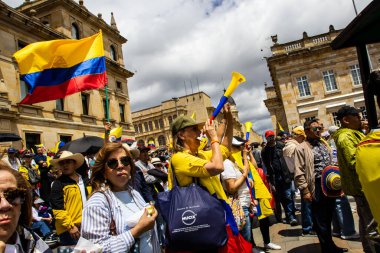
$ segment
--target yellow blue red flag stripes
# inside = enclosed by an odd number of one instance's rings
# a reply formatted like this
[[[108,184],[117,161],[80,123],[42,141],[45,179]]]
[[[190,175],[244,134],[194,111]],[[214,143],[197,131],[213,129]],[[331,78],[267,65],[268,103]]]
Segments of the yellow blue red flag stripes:
[[[107,81],[106,69],[104,52],[102,35],[101,31],[90,37],[79,40],[56,40],[33,43],[18,51],[13,55],[19,66],[21,78],[29,86],[29,92],[25,98],[19,104],[30,104],[63,98],[68,95],[85,90],[103,88]]]

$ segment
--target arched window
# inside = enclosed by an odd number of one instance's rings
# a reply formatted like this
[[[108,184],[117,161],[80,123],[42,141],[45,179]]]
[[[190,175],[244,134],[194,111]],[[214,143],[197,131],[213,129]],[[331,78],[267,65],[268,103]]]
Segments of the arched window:
[[[164,127],[164,122],[162,118],[160,118],[159,121],[159,125],[160,129],[163,129]]]
[[[170,117],[169,115],[168,120],[170,125],[171,124],[173,120],[171,115]]]
[[[117,53],[115,48],[112,44],[110,47],[110,55],[112,60],[117,61]]]
[[[165,146],[166,144],[166,140],[164,136],[162,135],[161,134],[158,138],[159,147],[160,146]]]
[[[144,147],[145,145],[145,144],[144,140],[140,140],[137,142],[137,146],[140,147]]]
[[[71,32],[71,38],[74,39],[80,39],[79,29],[76,23],[72,23]]]

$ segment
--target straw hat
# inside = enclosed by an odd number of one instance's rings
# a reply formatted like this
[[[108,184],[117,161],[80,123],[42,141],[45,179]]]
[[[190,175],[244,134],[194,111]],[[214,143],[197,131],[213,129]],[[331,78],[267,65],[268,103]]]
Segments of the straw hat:
[[[122,144],[124,148],[125,148],[130,152],[133,159],[135,159],[139,157],[140,153],[139,149],[138,149],[135,147],[133,147],[133,148],[128,145],[129,144],[124,143]]]
[[[57,166],[60,161],[67,160],[74,160],[76,163],[76,168],[74,169],[78,169],[84,162],[84,157],[83,155],[79,153],[73,154],[72,152],[68,151],[63,151],[58,159],[52,159],[50,162],[51,165],[55,167]]]
[[[341,175],[338,167],[336,166],[326,166],[322,172],[321,181],[322,190],[325,196],[330,197],[338,197],[343,195],[343,193],[341,183]]]

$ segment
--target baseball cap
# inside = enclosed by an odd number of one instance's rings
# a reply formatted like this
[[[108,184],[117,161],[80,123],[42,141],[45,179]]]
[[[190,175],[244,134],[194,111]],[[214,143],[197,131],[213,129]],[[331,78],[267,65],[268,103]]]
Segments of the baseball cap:
[[[344,117],[348,115],[357,116],[359,115],[359,109],[358,111],[355,107],[349,106],[344,106],[340,108],[337,112],[337,119],[340,120]]]
[[[269,130],[265,132],[265,137],[267,140],[269,136],[275,136],[275,133],[271,130]]]
[[[304,131],[304,128],[302,126],[298,126],[296,127],[292,130],[292,134],[297,135],[301,135],[305,137],[306,137],[306,135]]]
[[[182,115],[178,117],[172,122],[171,127],[172,135],[176,135],[180,130],[185,128],[187,127],[199,125],[195,120],[190,117],[183,115]]]
[[[241,146],[245,144],[246,140],[245,140],[242,138],[238,136],[233,136],[232,143],[233,146]]]
[[[16,153],[16,150],[14,148],[10,147],[9,149],[8,147],[7,153]]]
[[[37,198],[34,202],[34,204],[41,204],[45,202],[45,201],[40,198]]]

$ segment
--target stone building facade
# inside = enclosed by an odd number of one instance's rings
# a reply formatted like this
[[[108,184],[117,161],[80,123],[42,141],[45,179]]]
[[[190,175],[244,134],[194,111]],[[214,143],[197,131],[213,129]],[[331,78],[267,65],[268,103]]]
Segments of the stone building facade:
[[[103,34],[110,99],[110,119],[114,126],[123,126],[123,135],[127,137],[134,135],[128,91],[128,79],[134,75],[125,68],[122,50],[122,45],[127,42],[117,29],[116,23],[112,14],[110,26],[103,20],[100,13],[96,16],[89,12],[82,1],[77,2],[72,0],[44,0],[26,1],[20,6],[14,9],[9,6],[4,2],[0,0],[0,132],[12,132],[20,135],[24,140],[27,147],[42,143],[48,148],[54,147],[56,142],[61,140],[66,142],[86,135],[102,136],[104,130],[103,123],[105,119],[105,90],[92,90],[74,94],[59,100],[40,103],[32,105],[22,105],[18,104],[27,93],[28,89],[25,83],[20,80],[20,75],[12,56],[16,51],[29,44],[34,42],[58,39],[78,39],[90,36],[96,33],[101,29]],[[15,148],[21,148],[21,142],[14,142]]]
[[[168,146],[171,141],[170,125],[177,116],[182,115],[186,115],[191,116],[194,112],[196,121],[200,123],[207,120],[214,110],[209,96],[203,92],[198,92],[189,95],[162,101],[160,105],[133,112],[132,113],[132,119],[136,133],[135,137],[138,144],[147,146],[148,144],[153,142],[156,147],[161,147]],[[240,123],[236,106],[231,99],[232,104],[231,108],[234,119],[234,135],[242,136],[246,134],[243,125]],[[220,113],[216,120],[216,125],[221,119],[222,115]]]
[[[290,130],[296,126],[304,123],[305,119],[317,118],[321,119],[325,126],[339,125],[336,115],[337,110],[344,105],[350,105],[363,110],[364,119],[366,115],[360,72],[355,48],[350,48],[339,50],[332,50],[330,43],[340,32],[330,25],[329,32],[309,37],[305,31],[302,39],[281,44],[277,43],[277,35],[272,36],[273,45],[271,49],[272,55],[266,59],[273,84],[265,87],[267,98],[264,102],[270,113],[273,127],[277,131],[278,121],[285,130]],[[373,44],[368,47],[372,68],[375,69],[380,67],[380,45]]]

